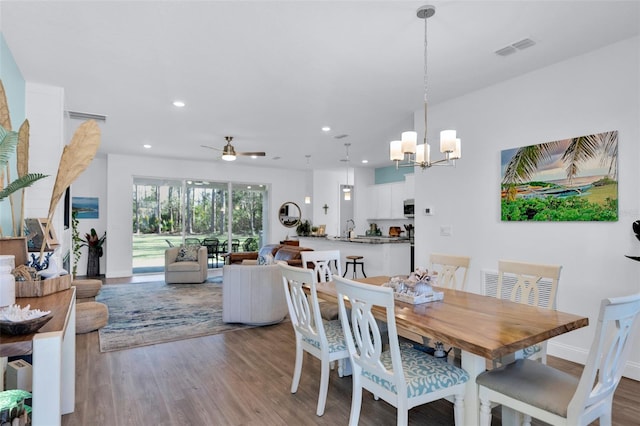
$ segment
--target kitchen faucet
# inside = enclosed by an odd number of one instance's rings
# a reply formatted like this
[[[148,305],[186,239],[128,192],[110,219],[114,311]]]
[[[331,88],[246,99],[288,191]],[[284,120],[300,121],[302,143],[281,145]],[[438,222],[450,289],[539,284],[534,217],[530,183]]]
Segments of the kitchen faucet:
[[[355,228],[355,223],[353,219],[350,219],[346,221],[347,225],[347,236],[348,238],[352,238],[356,236],[355,235],[351,235],[352,233],[355,234],[354,230]],[[351,222],[352,226],[353,227],[349,227],[349,222]]]

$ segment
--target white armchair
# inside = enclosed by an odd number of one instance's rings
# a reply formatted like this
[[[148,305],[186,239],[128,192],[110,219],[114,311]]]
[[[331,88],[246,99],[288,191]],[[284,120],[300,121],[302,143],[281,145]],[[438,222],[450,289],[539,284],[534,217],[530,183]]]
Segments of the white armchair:
[[[205,246],[200,246],[197,252],[197,261],[176,261],[181,247],[171,247],[165,250],[165,283],[200,283],[205,282],[208,276],[207,249]]]
[[[268,265],[243,265],[236,264],[223,266],[223,321],[227,323],[241,323],[255,325],[266,325],[278,323],[284,319],[288,312],[282,280],[282,274],[278,264]]]

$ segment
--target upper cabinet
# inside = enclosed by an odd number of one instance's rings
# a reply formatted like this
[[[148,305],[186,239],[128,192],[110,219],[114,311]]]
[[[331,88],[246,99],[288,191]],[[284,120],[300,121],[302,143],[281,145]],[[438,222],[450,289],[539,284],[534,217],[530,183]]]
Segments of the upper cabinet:
[[[413,198],[413,190],[409,194],[406,182],[388,183],[387,184],[371,185],[366,189],[368,205],[367,219],[371,220],[392,219],[405,219],[404,214],[404,200],[408,198]]]

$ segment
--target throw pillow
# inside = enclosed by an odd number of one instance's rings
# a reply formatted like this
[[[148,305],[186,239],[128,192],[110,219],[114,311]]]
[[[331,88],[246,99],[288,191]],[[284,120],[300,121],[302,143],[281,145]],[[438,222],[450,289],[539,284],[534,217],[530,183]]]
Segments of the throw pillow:
[[[193,261],[198,261],[198,254],[199,246],[193,245],[188,245],[186,246],[181,246],[178,251],[178,254],[176,258],[176,262]]]
[[[274,258],[272,254],[268,254],[265,256],[259,256],[257,262],[258,265],[270,265],[274,264]]]

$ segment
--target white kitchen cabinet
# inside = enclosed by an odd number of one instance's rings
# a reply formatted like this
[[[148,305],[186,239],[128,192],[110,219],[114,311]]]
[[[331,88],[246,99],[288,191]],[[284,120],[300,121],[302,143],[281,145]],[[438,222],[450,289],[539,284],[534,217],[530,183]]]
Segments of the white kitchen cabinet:
[[[367,215],[367,219],[371,220],[390,219],[404,219],[403,201],[407,198],[406,186],[404,182],[386,184],[372,185],[367,188],[368,205],[369,209]]]

